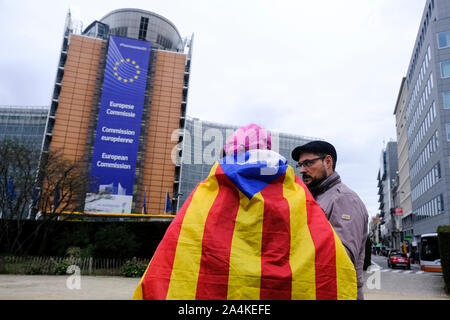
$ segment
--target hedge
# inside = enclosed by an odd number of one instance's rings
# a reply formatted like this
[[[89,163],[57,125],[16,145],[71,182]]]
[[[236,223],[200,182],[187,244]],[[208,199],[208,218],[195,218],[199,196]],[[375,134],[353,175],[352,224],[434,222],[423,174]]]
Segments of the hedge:
[[[51,256],[66,256],[68,248],[75,247],[80,248],[82,257],[90,256],[98,258],[130,258],[134,257],[151,258],[163,236],[170,222],[166,221],[123,221],[119,222],[91,221],[54,221],[45,226],[49,233],[45,236],[41,233],[29,243],[30,246],[27,252],[8,252],[5,248],[5,239],[0,237],[4,241],[0,241],[0,254]],[[22,238],[24,239],[35,230],[38,221],[28,220],[23,224],[23,233]],[[15,221],[11,220],[9,223],[10,230],[9,234],[14,234]]]
[[[441,263],[446,290],[447,293],[450,293],[450,224],[445,226],[439,226],[437,229],[439,245],[439,249],[440,253]]]

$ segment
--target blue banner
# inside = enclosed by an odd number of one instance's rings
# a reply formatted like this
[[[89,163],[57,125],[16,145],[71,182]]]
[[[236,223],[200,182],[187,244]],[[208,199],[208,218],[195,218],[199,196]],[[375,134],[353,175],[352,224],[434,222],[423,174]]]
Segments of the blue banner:
[[[131,213],[131,208],[134,182],[143,106],[144,102],[148,67],[151,46],[149,42],[114,36],[110,36],[100,106],[98,117],[96,133],[92,157],[90,175],[92,182],[86,202],[85,212]],[[107,192],[112,195],[96,201],[92,201],[93,195],[99,192]]]

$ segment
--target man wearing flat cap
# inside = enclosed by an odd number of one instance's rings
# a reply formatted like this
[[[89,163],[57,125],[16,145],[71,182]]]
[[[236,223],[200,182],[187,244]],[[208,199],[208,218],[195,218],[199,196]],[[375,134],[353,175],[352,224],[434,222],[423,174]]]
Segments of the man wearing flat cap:
[[[344,184],[341,181],[339,174],[335,171],[337,158],[337,154],[334,146],[327,142],[323,141],[312,141],[304,145],[296,147],[292,152],[292,158],[298,162],[297,166],[300,170],[303,181],[325,213],[330,223],[339,237],[355,267],[357,276],[358,295],[358,299],[363,300],[363,279],[362,275],[365,252],[365,244],[368,232],[367,226],[368,220],[368,214],[364,204],[356,193]]]

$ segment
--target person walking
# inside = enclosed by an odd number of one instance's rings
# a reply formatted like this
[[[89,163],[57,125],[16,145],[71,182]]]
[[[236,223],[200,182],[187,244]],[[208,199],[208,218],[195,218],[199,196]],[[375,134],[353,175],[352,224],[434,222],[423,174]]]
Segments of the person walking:
[[[357,299],[364,300],[363,289],[363,269],[365,253],[365,244],[368,233],[368,213],[364,204],[357,194],[343,183],[339,175],[335,170],[337,158],[337,152],[333,145],[325,141],[312,141],[304,145],[296,147],[292,152],[292,158],[298,162],[298,166],[303,181],[310,191],[316,201],[321,207],[330,223],[339,237],[356,269],[358,293]]]

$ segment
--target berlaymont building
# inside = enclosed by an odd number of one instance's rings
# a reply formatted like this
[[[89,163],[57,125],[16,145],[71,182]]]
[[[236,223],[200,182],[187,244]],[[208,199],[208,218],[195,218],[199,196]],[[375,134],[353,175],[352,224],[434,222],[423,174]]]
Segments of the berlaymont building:
[[[167,19],[153,12],[137,9],[118,9],[93,22],[83,30],[78,31],[69,11],[66,22],[51,104],[41,152],[59,151],[64,158],[81,163],[93,182],[86,197],[101,191],[109,192],[112,196],[89,203],[84,212],[125,214],[141,213],[145,196],[147,213],[163,214],[167,192],[173,195],[175,163],[170,160],[174,142],[170,141],[173,132],[180,132],[184,129],[193,41],[192,37],[182,37],[174,24]]]
[[[66,159],[79,162],[93,182],[85,197],[88,198],[99,192],[106,192],[112,195],[97,201],[86,201],[85,212],[96,213],[137,214],[145,213],[154,215],[175,214],[197,184],[207,176],[214,162],[221,155],[218,151],[223,145],[212,144],[211,132],[222,137],[220,141],[224,143],[227,136],[231,135],[238,126],[219,124],[200,120],[186,116],[193,43],[193,36],[183,38],[171,21],[153,12],[137,9],[118,9],[93,22],[83,30],[78,30],[69,13],[67,17],[51,103],[42,146],[42,153],[57,151]],[[278,151],[294,166],[289,154],[296,145],[307,143],[311,138],[287,134],[271,133]],[[173,210],[167,211],[167,194]]]

